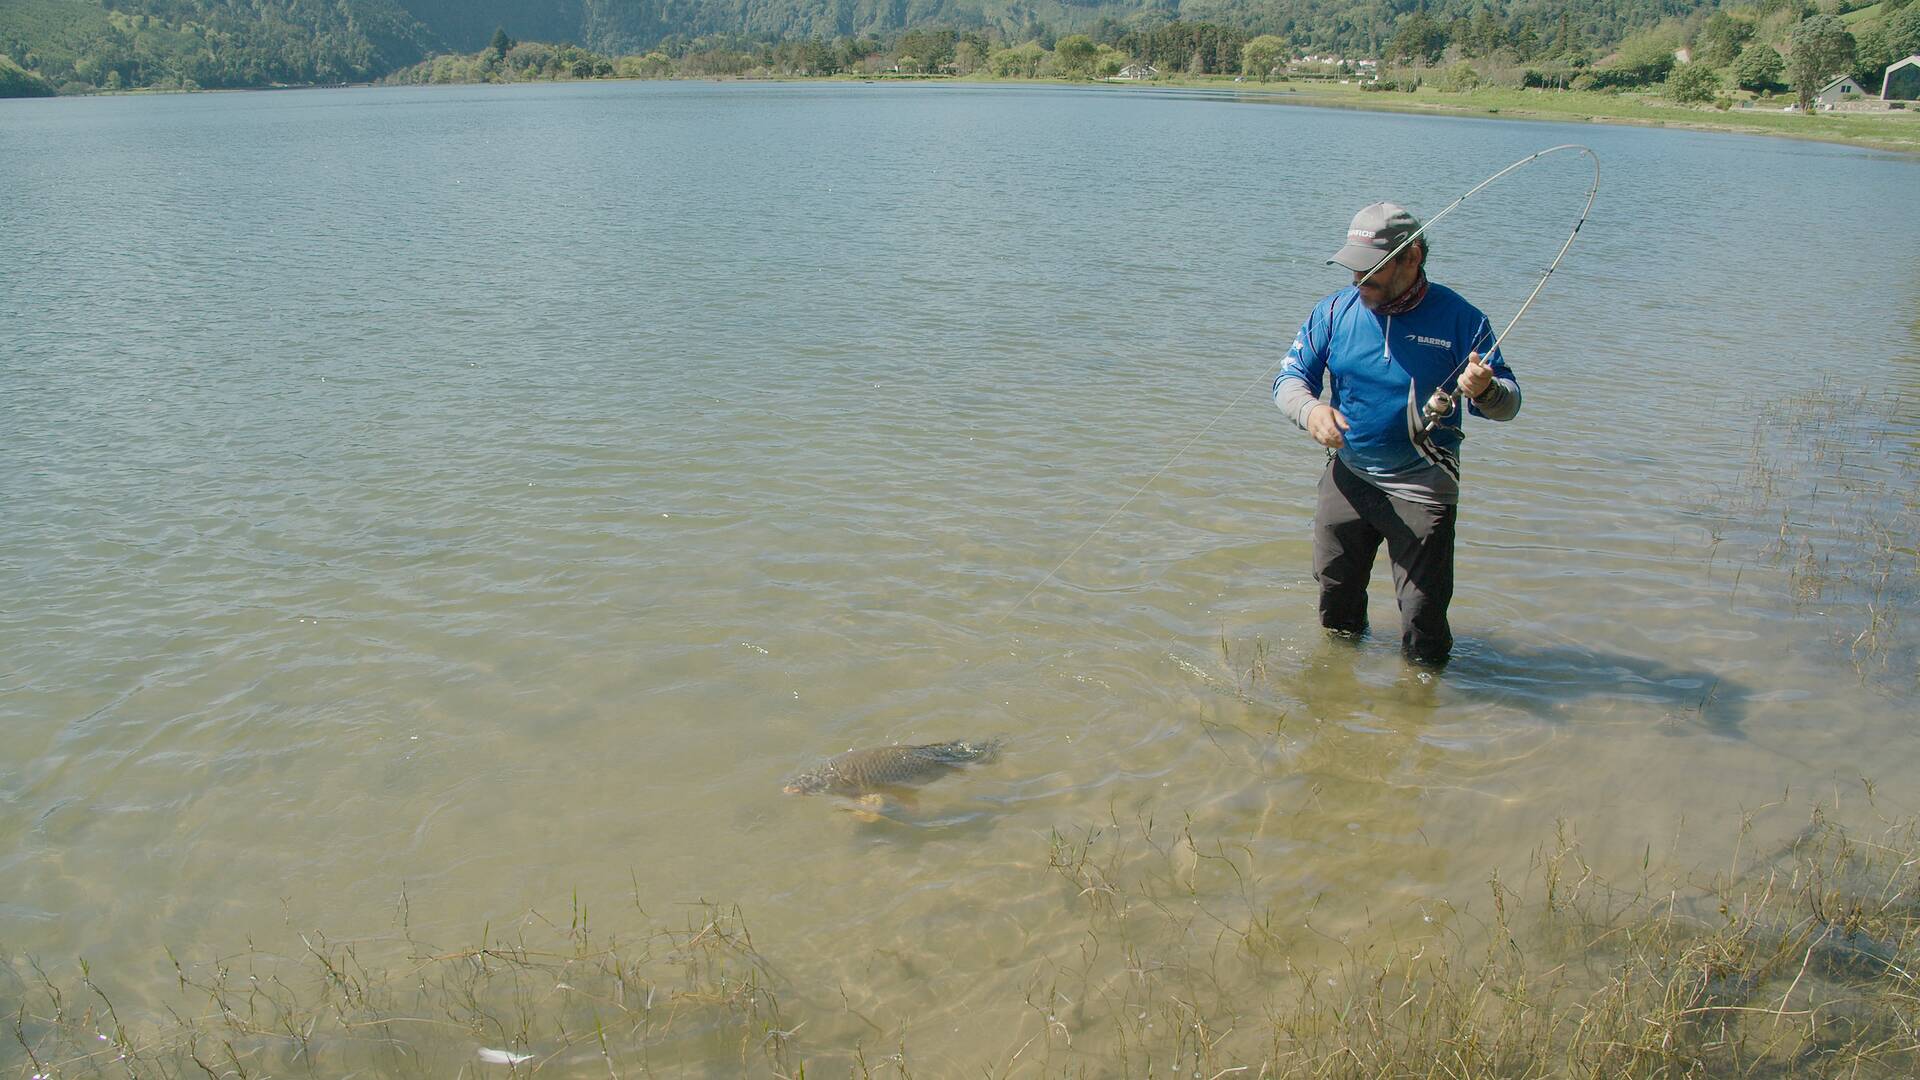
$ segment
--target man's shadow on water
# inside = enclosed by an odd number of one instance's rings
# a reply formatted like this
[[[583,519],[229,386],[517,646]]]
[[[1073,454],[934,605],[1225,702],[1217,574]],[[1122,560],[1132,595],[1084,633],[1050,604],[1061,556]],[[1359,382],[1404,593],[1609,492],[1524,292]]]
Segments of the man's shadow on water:
[[[1659,730],[1675,735],[1693,730],[1730,738],[1746,739],[1743,727],[1753,694],[1745,684],[1702,668],[1651,657],[1602,652],[1575,645],[1529,642],[1491,637],[1467,641],[1449,667],[1448,676],[1464,687],[1482,687],[1510,697],[1557,707],[1597,699],[1614,700],[1642,707],[1659,720]]]
[[[1577,703],[1610,699],[1645,711],[1657,731],[1678,735],[1691,731],[1741,739],[1752,693],[1745,685],[1707,670],[1650,657],[1601,652],[1578,646],[1515,640],[1498,636],[1458,639],[1450,662],[1442,667],[1421,666],[1403,659],[1395,642],[1328,636],[1286,687],[1310,710],[1318,703],[1351,705],[1357,695],[1393,686],[1396,700],[1403,705],[1442,707],[1449,698],[1478,697],[1515,704],[1545,720],[1558,721],[1563,709]]]

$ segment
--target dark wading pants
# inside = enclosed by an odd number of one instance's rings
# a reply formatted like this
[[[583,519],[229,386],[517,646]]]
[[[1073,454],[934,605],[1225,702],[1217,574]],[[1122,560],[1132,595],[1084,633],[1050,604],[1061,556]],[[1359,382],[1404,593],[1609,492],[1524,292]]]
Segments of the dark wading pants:
[[[1377,549],[1383,538],[1387,542],[1402,623],[1402,647],[1410,658],[1423,663],[1444,663],[1453,643],[1446,616],[1453,589],[1453,553],[1457,507],[1429,505],[1392,497],[1359,477],[1335,457],[1321,479],[1314,525],[1314,574],[1321,587],[1319,606],[1322,625],[1330,630],[1358,634],[1367,630],[1367,587]]]

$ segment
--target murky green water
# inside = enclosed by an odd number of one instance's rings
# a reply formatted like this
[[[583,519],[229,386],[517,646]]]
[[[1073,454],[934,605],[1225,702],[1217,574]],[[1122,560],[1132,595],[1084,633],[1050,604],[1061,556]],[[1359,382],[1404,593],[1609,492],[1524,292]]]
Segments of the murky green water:
[[[1116,1030],[1098,1007],[1036,1008],[1066,970],[1127,977],[1124,957],[1088,958],[1090,900],[1048,862],[1084,842],[1157,898],[1156,956],[1210,956],[1223,923],[1267,919],[1290,954],[1423,928],[1473,908],[1496,867],[1516,876],[1564,818],[1599,867],[1723,861],[1743,813],[1784,793],[1846,801],[1868,775],[1894,810],[1916,810],[1913,479],[1920,467],[1919,257],[1920,161],[1827,146],[1655,130],[1368,115],[1149,93],[859,86],[607,85],[0,102],[0,947],[65,972],[83,955],[131,1013],[174,989],[165,951],[203,960],[311,928],[341,939],[411,933],[448,948],[585,903],[600,930],[633,936],[702,900],[741,905],[803,1052],[831,1065],[851,1044],[908,1049],[937,1076],[1051,1050],[1108,1064]],[[1469,431],[1454,666],[1422,681],[1385,641],[1335,648],[1314,627],[1308,531],[1320,453],[1270,407],[1263,390],[1301,318],[1342,276],[1320,264],[1359,203],[1391,196],[1429,214],[1510,160],[1567,140],[1593,146],[1607,173],[1582,241],[1506,347],[1528,396],[1519,422]],[[1586,165],[1559,154],[1488,191],[1439,227],[1432,271],[1505,321],[1579,213]],[[904,820],[874,822],[779,791],[790,771],[854,745],[1007,736],[1001,761],[934,787]]]

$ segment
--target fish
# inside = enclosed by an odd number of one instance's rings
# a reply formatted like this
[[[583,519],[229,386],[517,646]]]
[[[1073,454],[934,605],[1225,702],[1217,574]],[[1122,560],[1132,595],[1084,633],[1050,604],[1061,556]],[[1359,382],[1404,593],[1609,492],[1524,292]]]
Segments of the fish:
[[[809,795],[824,794],[856,798],[931,782],[970,765],[990,762],[998,756],[1003,740],[993,739],[982,741],[957,741],[916,745],[898,745],[856,749],[834,756],[814,768],[790,777],[785,783],[784,793]]]

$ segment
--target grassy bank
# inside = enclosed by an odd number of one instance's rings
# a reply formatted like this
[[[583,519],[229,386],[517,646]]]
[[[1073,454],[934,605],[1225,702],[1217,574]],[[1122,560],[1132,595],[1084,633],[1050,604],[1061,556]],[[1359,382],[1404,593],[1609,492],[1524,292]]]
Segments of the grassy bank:
[[[1679,105],[1653,95],[1583,91],[1489,88],[1452,92],[1424,85],[1414,92],[1367,92],[1354,85],[1320,82],[1236,83],[1229,79],[1170,79],[1144,85],[1229,90],[1299,104],[1380,111],[1687,128],[1818,140],[1907,153],[1920,153],[1920,111],[1880,113],[1819,113],[1808,115],[1780,111],[1788,99],[1775,99],[1771,105],[1724,110]]]

